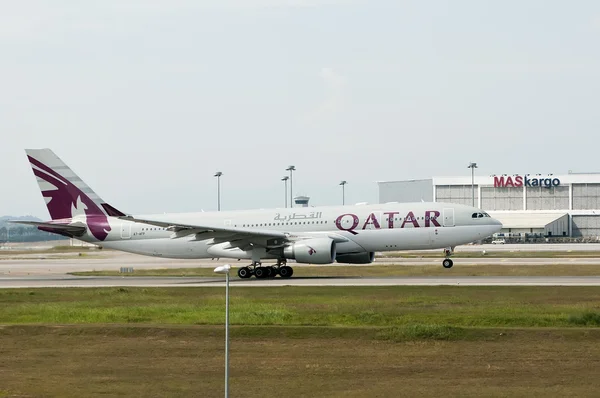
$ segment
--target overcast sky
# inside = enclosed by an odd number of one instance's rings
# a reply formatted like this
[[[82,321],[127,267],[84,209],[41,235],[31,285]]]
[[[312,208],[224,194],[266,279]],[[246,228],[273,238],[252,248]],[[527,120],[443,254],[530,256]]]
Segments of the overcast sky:
[[[230,0],[162,1],[22,1],[5,2],[0,13],[0,158],[4,190],[0,193],[0,214],[48,216],[23,148],[51,148],[100,195],[118,209],[133,213],[215,210],[217,206],[215,170],[222,171],[222,209],[283,207],[285,167],[295,165],[294,194],[307,194],[315,206],[341,203],[340,179],[347,180],[346,203],[377,202],[377,181],[469,174],[468,161],[478,162],[477,174],[508,173],[565,173],[569,171],[600,171],[600,90],[600,1],[459,1]]]

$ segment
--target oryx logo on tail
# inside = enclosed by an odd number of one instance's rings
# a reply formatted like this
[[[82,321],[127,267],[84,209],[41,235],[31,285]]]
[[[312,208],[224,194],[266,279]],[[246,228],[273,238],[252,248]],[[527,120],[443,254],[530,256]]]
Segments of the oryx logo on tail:
[[[86,223],[90,232],[97,240],[104,241],[111,230],[108,219],[107,211],[104,210],[102,200],[71,170],[51,151],[47,149],[27,150],[28,158],[31,164],[34,175],[38,178],[38,182],[51,217],[53,220],[70,219],[78,215],[84,215]],[[107,205],[111,212],[123,213]]]

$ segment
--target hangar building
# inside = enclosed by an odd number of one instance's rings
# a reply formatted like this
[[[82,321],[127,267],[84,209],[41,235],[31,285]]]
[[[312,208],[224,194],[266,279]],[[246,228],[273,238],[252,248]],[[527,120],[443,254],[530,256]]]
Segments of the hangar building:
[[[428,179],[401,181],[378,181],[379,203],[398,202],[427,201],[446,202],[470,205],[481,208],[503,223],[504,228],[498,235],[517,239],[566,237],[579,238],[586,241],[600,240],[600,173],[569,173],[565,175],[539,174],[475,176],[443,177],[435,177]]]

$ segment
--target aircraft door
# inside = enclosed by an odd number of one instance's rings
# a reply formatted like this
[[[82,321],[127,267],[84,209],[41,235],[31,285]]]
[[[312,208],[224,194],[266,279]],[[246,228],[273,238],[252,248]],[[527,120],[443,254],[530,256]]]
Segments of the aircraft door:
[[[131,236],[131,229],[132,223],[130,222],[123,221],[121,224],[121,238],[124,239],[129,239]]]
[[[452,208],[444,208],[443,211],[444,220],[443,221],[443,226],[446,227],[451,227],[455,226],[454,217],[454,209]]]

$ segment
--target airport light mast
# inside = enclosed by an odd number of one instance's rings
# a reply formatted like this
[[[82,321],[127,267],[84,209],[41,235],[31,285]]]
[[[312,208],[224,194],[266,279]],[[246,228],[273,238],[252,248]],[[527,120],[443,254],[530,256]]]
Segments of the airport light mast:
[[[293,207],[293,181],[292,174],[296,169],[294,165],[291,165],[285,170],[290,172],[290,207]]]
[[[343,186],[342,187],[342,204],[345,205],[345,186],[347,183],[347,181],[346,180],[342,180],[339,185]]]
[[[220,211],[220,177],[221,177],[223,173],[220,171],[219,171],[214,174],[214,177],[217,177],[218,183],[218,211]]]
[[[471,162],[470,161],[468,168],[470,168],[471,169],[472,179],[471,183],[472,187],[472,206],[475,207],[475,199],[474,180],[474,169],[477,168],[478,168],[477,163]]]
[[[287,176],[285,176],[280,180],[284,181],[284,192],[285,208],[287,208],[287,180],[290,178]]]

